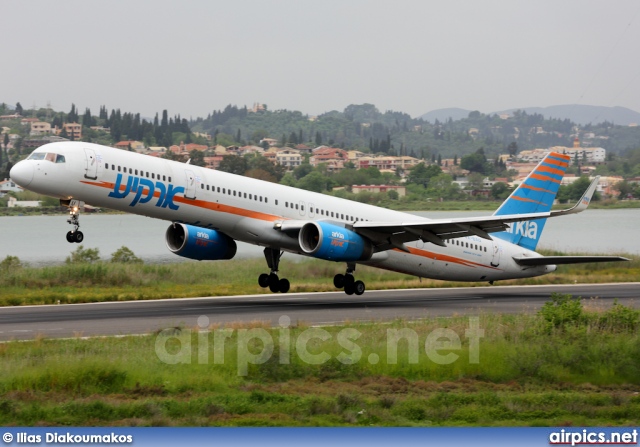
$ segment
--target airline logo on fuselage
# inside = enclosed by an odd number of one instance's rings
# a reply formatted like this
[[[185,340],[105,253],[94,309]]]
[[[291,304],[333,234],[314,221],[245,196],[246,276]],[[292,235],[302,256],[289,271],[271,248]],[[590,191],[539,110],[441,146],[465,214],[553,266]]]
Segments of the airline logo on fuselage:
[[[184,187],[176,187],[171,184],[166,185],[160,181],[154,182],[148,179],[135,176],[128,176],[126,185],[124,187],[124,191],[122,191],[123,175],[118,172],[114,189],[109,193],[108,197],[119,199],[123,199],[132,194],[135,196],[129,206],[135,206],[139,203],[146,203],[150,201],[155,197],[159,197],[154,206],[176,210],[180,207],[173,202],[174,195],[186,192]]]
[[[520,235],[523,237],[538,240],[538,223],[534,221],[520,221],[512,224],[509,229],[505,231],[516,235]]]

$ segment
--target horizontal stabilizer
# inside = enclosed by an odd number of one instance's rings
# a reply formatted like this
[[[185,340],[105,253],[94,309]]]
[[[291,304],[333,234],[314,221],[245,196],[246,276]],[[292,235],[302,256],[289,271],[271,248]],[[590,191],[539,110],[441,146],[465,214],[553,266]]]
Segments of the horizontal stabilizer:
[[[631,261],[627,258],[618,256],[543,256],[539,257],[512,257],[517,264],[524,266],[557,265],[585,263],[604,262]]]

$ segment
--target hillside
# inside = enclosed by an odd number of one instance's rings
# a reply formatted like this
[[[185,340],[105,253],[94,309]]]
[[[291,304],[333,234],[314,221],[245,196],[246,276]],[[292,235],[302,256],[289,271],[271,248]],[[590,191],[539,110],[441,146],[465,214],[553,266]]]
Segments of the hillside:
[[[563,120],[567,119],[579,125],[597,124],[598,123],[607,122],[623,126],[627,126],[631,124],[640,124],[640,113],[624,107],[608,107],[575,104],[571,105],[560,105],[545,107],[530,107],[509,109],[489,113],[489,115],[499,114],[507,114],[512,115],[517,111],[523,111],[530,115],[538,114],[543,116],[546,119],[556,119]],[[435,123],[435,121],[445,122],[450,118],[455,121],[466,118],[472,111],[458,108],[447,108],[434,110],[424,114],[420,118],[431,123]]]
[[[222,110],[190,122],[192,131],[209,133],[224,143],[253,144],[265,137],[276,138],[280,146],[302,144],[311,146],[330,145],[367,152],[407,155],[428,159],[438,157],[451,158],[472,153],[482,147],[489,156],[505,152],[508,145],[515,142],[519,150],[557,146],[572,146],[574,138],[578,137],[583,145],[603,147],[613,153],[620,153],[640,146],[640,127],[619,126],[608,123],[578,127],[571,119],[546,118],[542,114],[517,111],[508,119],[502,119],[496,114],[485,115],[479,112],[468,112],[461,109],[447,109],[440,115],[432,114],[433,124],[423,118],[414,118],[403,112],[389,111],[381,112],[373,104],[349,105],[342,111],[332,111],[316,117],[311,117],[296,111],[279,110],[275,111],[263,110],[256,113],[231,105]],[[455,120],[452,115],[466,114],[463,118]],[[444,120],[435,120],[435,116],[441,116]]]

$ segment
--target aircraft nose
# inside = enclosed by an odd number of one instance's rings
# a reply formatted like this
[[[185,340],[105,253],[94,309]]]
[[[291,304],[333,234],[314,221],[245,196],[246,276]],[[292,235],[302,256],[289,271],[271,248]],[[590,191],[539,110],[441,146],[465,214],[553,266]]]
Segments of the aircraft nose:
[[[34,175],[34,167],[32,163],[22,161],[13,166],[10,172],[10,176],[13,181],[22,187],[26,187],[32,182]]]

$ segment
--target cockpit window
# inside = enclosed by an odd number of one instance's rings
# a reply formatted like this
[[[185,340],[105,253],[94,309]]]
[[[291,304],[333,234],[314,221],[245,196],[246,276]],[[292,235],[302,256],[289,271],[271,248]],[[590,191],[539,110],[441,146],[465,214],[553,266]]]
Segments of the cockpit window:
[[[46,160],[55,163],[64,163],[67,161],[63,155],[52,153],[34,152],[26,159],[31,160]]]

